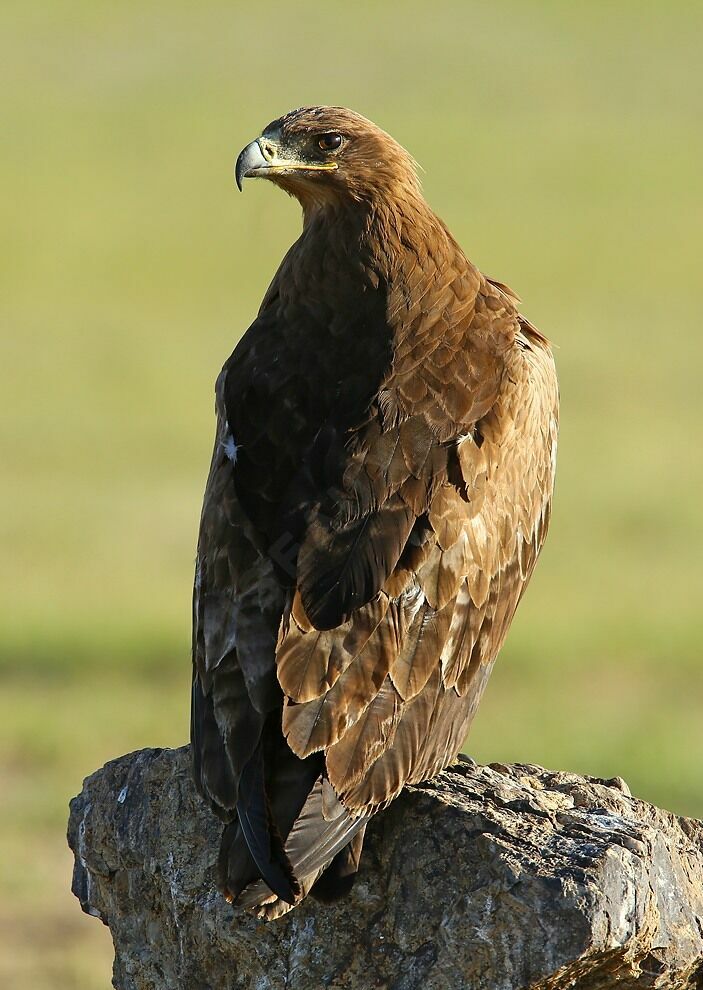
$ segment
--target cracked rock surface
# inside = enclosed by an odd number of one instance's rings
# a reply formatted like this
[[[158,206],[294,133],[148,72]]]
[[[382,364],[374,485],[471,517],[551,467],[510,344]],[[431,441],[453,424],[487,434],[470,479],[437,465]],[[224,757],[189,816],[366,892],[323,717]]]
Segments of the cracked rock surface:
[[[228,905],[213,886],[213,868],[221,826],[200,801],[191,782],[188,749],[139,751],[111,762],[86,780],[81,794],[72,800],[68,840],[75,854],[73,889],[83,909],[109,925],[115,946],[114,985],[119,990],[318,990],[416,990],[473,990],[655,988],[703,988],[703,824],[678,817],[631,797],[622,779],[606,781],[524,765],[479,766],[464,760],[423,786],[409,789],[368,828],[359,880],[348,898],[330,907],[309,900],[277,922],[265,924]]]

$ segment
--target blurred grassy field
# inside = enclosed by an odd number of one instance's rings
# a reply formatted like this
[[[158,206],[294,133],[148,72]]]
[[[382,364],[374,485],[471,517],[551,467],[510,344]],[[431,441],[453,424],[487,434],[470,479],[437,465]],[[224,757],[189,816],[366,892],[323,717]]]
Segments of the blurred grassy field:
[[[269,120],[295,105],[322,102],[351,105],[390,130],[425,166],[425,193],[478,265],[522,294],[525,313],[556,342],[564,408],[557,494],[551,538],[484,700],[468,749],[479,760],[522,760],[627,778],[636,793],[682,813],[703,815],[701,633],[702,344],[703,96],[700,63],[703,9],[699,3],[496,3],[271,5],[224,2],[5,2],[0,17],[2,153],[0,159],[0,379],[5,411],[0,423],[3,482],[0,492],[0,772],[3,794],[0,833],[0,987],[97,989],[109,986],[110,938],[68,895],[71,861],[63,841],[68,799],[105,759],[144,745],[179,745],[187,740],[189,601],[196,528],[212,435],[212,387],[219,367],[252,317],[280,257],[299,229],[298,207],[271,188],[255,183],[239,198],[232,182],[233,157]]]

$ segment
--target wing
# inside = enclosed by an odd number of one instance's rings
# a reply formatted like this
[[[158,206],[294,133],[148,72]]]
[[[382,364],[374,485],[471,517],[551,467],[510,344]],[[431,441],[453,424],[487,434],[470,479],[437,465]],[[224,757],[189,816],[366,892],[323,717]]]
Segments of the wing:
[[[274,578],[272,562],[262,553],[260,538],[241,510],[232,483],[233,462],[236,456],[221,405],[221,382],[217,382],[218,428],[201,520],[193,604],[193,680],[191,714],[191,733],[194,775],[199,789],[214,811],[228,826],[224,846],[229,854],[236,853],[240,884],[263,874],[280,895],[292,901],[296,893],[293,872],[281,848],[279,833],[272,825],[265,784],[263,753],[266,722],[281,704],[275,673],[276,632],[283,606],[282,590]],[[288,816],[294,818],[306,797],[304,791]]]
[[[446,334],[434,363],[418,365],[422,377],[401,374],[391,404],[390,426],[376,425],[354,474],[348,469],[345,509],[325,525],[314,518],[299,557],[299,584],[277,651],[278,678],[286,697],[282,723],[289,746],[300,757],[322,752],[328,778],[344,806],[356,814],[371,814],[391,801],[405,785],[426,778],[453,760],[461,747],[497,653],[534,566],[548,526],[555,465],[558,398],[552,356],[543,338],[515,314],[502,288],[485,282],[475,310],[489,321],[513,316],[517,333],[512,347],[500,355],[502,373],[493,395],[477,389],[475,379],[492,380],[485,367],[474,377],[467,370],[472,354],[457,362],[446,352]],[[387,542],[376,550],[379,528]],[[370,563],[362,558],[368,540]],[[362,563],[353,557],[361,546]]]
[[[277,681],[275,667],[276,640],[284,605],[284,590],[275,573],[275,564],[262,548],[262,539],[243,512],[232,481],[234,453],[226,419],[222,414],[220,386],[218,390],[218,431],[202,514],[194,593],[191,734],[194,777],[200,792],[225,824],[218,864],[219,885],[231,900],[239,897],[246,908],[264,904],[263,912],[275,917],[283,908],[271,909],[270,903],[290,905],[309,889],[317,875],[356,834],[365,822],[351,817],[331,793],[326,796],[326,817],[317,814],[322,785],[322,758],[316,755],[300,759],[287,746],[281,731],[282,693]],[[302,891],[297,876],[314,877]]]
[[[310,449],[333,443],[358,408],[365,408],[387,362],[388,335],[364,342],[353,322],[376,327],[384,299],[369,295],[366,307],[344,307],[342,311],[353,315],[351,326],[341,327],[349,339],[359,343],[341,371],[324,339],[335,316],[322,307],[315,333],[308,332],[307,308],[297,319],[287,311],[274,283],[257,318],[224,368],[216,387],[217,433],[200,526],[193,609],[193,674],[191,729],[194,776],[200,792],[225,824],[219,859],[219,882],[226,894],[249,906],[277,899],[290,904],[304,893],[296,877],[314,878],[360,831],[364,821],[352,817],[329,791],[320,821],[315,795],[320,793],[324,761],[318,753],[299,760],[281,734],[283,695],[276,676],[275,654],[278,633],[295,571],[295,558],[286,557],[302,521],[300,501],[317,483],[301,467]],[[310,359],[322,355],[317,374],[311,374]]]
[[[235,811],[238,780],[244,766],[255,750],[268,712],[274,707],[277,692],[274,664],[276,626],[282,611],[281,593],[272,577],[272,565],[261,552],[255,531],[242,512],[233,489],[232,476],[234,453],[220,403],[221,384],[218,380],[218,420],[216,438],[200,524],[193,601],[193,699],[191,727],[196,780],[214,809],[225,819]],[[241,622],[250,627],[251,640],[259,647],[252,650],[239,634]]]

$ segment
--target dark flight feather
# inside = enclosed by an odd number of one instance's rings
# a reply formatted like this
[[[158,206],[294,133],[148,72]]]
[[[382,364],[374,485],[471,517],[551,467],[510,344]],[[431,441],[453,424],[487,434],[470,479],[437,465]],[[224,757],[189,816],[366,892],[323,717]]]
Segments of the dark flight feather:
[[[266,793],[262,751],[260,745],[244,767],[240,776],[240,796],[235,806],[242,832],[253,860],[270,890],[286,903],[293,904],[300,893],[300,886],[294,874],[271,814]]]

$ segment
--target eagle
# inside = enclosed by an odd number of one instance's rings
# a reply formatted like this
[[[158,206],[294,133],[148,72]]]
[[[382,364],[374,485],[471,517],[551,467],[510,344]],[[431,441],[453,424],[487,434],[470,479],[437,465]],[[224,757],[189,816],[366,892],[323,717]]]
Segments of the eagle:
[[[547,533],[554,480],[558,421],[558,387],[549,341],[520,313],[514,291],[479,272],[423,198],[413,157],[384,131],[357,113],[336,106],[298,108],[273,121],[239,154],[234,171],[238,187],[248,178],[266,179],[300,201],[303,231],[286,254],[253,321],[226,362],[216,382],[216,436],[200,523],[193,601],[192,761],[197,790],[224,824],[217,866],[218,886],[226,898],[266,920],[278,917],[310,894],[326,903],[346,894],[355,880],[368,821],[410,785],[432,777],[456,759]]]

